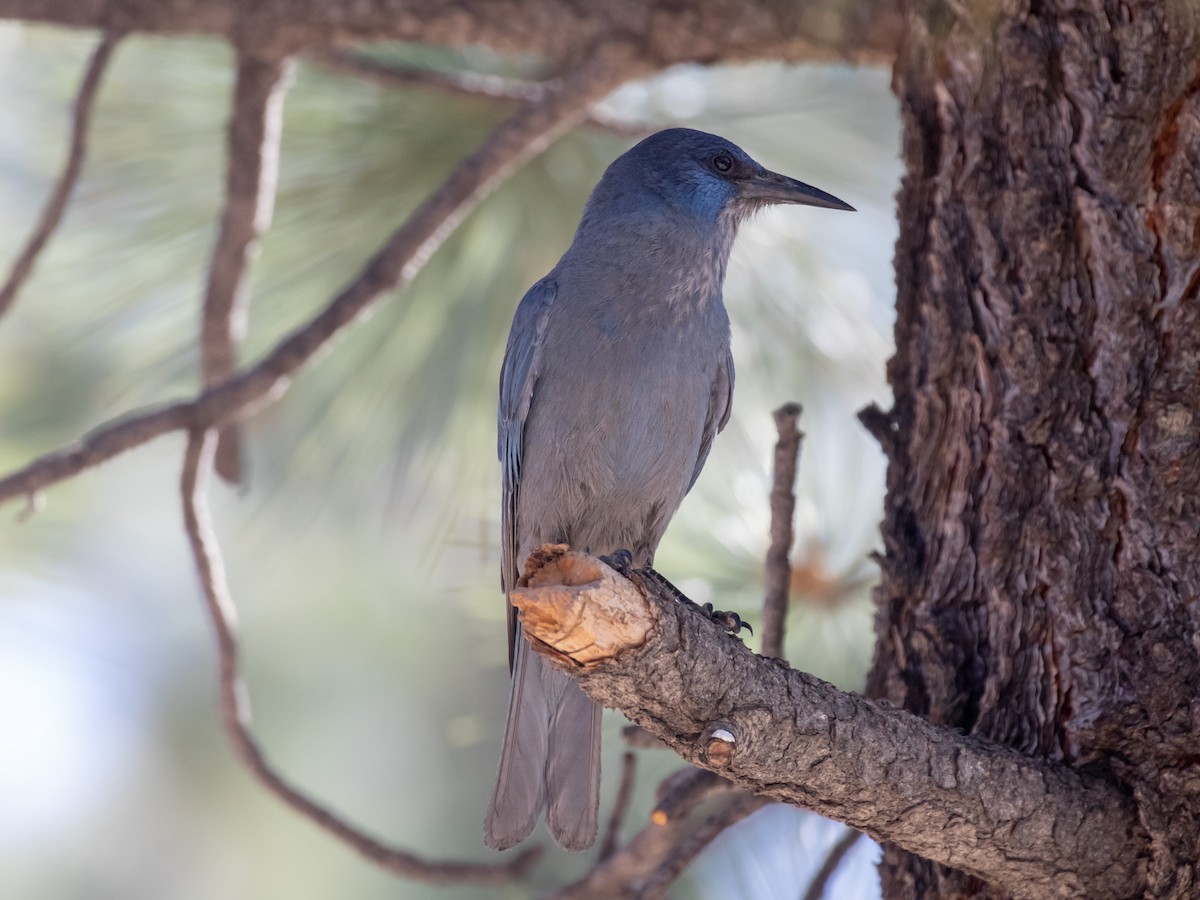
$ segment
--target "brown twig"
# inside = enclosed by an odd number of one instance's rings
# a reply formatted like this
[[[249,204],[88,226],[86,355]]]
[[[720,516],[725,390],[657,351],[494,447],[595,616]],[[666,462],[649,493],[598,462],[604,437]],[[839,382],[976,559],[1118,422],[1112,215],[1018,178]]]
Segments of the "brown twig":
[[[547,92],[544,84],[470,72],[446,73],[416,66],[385,62],[360,53],[337,50],[325,50],[310,54],[308,58],[328,69],[367,80],[386,87],[424,87],[454,94],[531,102],[543,100]]]
[[[656,804],[651,816],[653,823],[660,825],[686,818],[700,803],[717,794],[733,790],[733,786],[718,775],[709,771],[688,766],[677,770],[663,780],[658,786],[656,793]]]
[[[774,467],[770,503],[770,545],[766,558],[761,652],[764,656],[782,658],[791,579],[790,549],[794,540],[795,482],[802,434],[796,426],[802,411],[797,403],[787,403],[773,413],[778,435],[774,450]]]
[[[630,46],[615,44],[598,47],[581,67],[562,79],[559,89],[538,102],[525,104],[505,122],[395,231],[368,264],[320,313],[283,339],[254,366],[191,399],[120,417],[87,434],[79,443],[47,453],[0,480],[0,503],[24,496],[79,473],[172,430],[221,426],[279,398],[286,390],[292,377],[339,333],[356,320],[385,293],[410,280],[466,213],[513,169],[583,118],[589,105],[626,80],[645,74],[650,68]]]
[[[666,745],[658,738],[651,734],[639,725],[633,724],[622,727],[622,737],[628,746],[640,749],[666,749]]]
[[[557,79],[535,82],[470,72],[442,72],[416,66],[385,62],[359,53],[335,50],[310,53],[309,58],[328,69],[367,80],[385,87],[422,87],[457,95],[529,102],[539,102],[560,86]],[[583,121],[599,128],[626,136],[646,136],[652,129],[609,116],[592,109]]]
[[[627,750],[623,755],[621,776],[618,792],[609,819],[605,835],[599,851],[598,861],[602,862],[611,856],[615,850],[619,839],[619,833],[631,799],[636,773],[636,755]]]
[[[835,872],[846,855],[862,835],[862,833],[850,827],[834,844],[829,850],[821,867],[814,876],[804,895],[803,900],[822,900],[828,882]]]
[[[86,155],[91,116],[99,86],[122,34],[110,31],[102,36],[88,63],[75,100],[68,154],[57,182],[43,210],[36,228],[14,263],[7,280],[0,289],[0,316],[4,315],[12,306],[19,291],[31,273],[38,257],[62,219],[71,193],[79,177]]]
[[[249,293],[248,266],[257,251],[258,237],[270,226],[276,190],[283,104],[290,81],[291,62],[287,59],[259,57],[248,51],[240,49],[227,140],[227,166],[225,204],[219,233],[209,268],[203,308],[200,345],[202,375],[205,387],[217,384],[230,377],[237,367],[237,346],[244,340]],[[233,484],[242,481],[242,456],[239,432],[234,424],[220,431],[215,460],[216,473]]]
[[[206,610],[216,634],[219,662],[219,704],[223,725],[237,757],[256,779],[287,806],[359,852],[363,856],[392,873],[433,883],[469,882],[495,885],[522,877],[540,853],[540,848],[531,848],[505,864],[493,864],[429,861],[374,839],[288,783],[270,764],[249,730],[250,715],[248,698],[240,673],[238,644],[235,636],[236,616],[207,502],[207,483],[215,454],[215,432],[193,430],[188,437],[181,481],[181,490],[185,529],[202,589]]]
[[[550,895],[559,900],[591,898],[602,900],[616,896],[627,896],[652,873],[660,869],[687,840],[698,826],[692,813],[705,801],[733,789],[727,781],[708,772],[690,767],[675,771],[659,785],[658,796],[659,802],[648,824],[623,846],[598,861],[596,866],[582,878]]]
[[[701,851],[725,830],[743,820],[766,804],[766,799],[748,794],[742,794],[731,799],[720,809],[714,812],[679,842],[669,857],[641,883],[637,896],[641,900],[654,900],[665,895],[670,886]]]

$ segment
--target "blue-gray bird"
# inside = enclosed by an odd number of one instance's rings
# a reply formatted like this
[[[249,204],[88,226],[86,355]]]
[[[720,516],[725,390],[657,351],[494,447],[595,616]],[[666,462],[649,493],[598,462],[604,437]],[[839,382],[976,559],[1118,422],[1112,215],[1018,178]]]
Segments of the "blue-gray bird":
[[[703,466],[713,439],[729,418],[734,377],[729,320],[721,296],[727,261],[738,226],[753,210],[780,202],[851,211],[845,202],[799,181],[768,171],[731,142],[700,131],[675,128],[648,137],[612,163],[591,194],[571,246],[551,272],[528,291],[516,310],[500,377],[498,448],[502,469],[502,585],[506,594],[514,587],[526,556],[545,542],[561,542],[597,555],[629,550],[636,566],[650,565],[664,530]],[[544,808],[551,834],[560,846],[577,851],[591,846],[597,833],[601,709],[566,674],[556,671],[522,641],[520,619],[509,604],[511,684],[507,721],[496,783],[484,825],[487,845],[504,850],[527,838]]]

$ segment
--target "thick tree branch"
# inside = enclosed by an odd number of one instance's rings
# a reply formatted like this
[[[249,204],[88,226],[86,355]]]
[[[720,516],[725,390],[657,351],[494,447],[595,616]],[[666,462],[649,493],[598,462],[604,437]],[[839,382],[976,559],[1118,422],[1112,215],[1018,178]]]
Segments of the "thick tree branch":
[[[593,699],[621,711],[659,737],[688,762],[717,772],[741,788],[818,812],[925,857],[1019,891],[1024,896],[1130,897],[1143,888],[1140,860],[1145,842],[1132,803],[1112,784],[931,723],[910,714],[837,689],[778,660],[760,658],[690,607],[662,594],[655,580],[635,572],[629,581],[596,559],[558,547],[543,548],[542,564],[512,596],[532,646],[574,676]]]
[[[899,0],[810,0],[804,3],[779,3],[774,0],[683,0],[673,3],[577,3],[570,0],[415,0],[275,0],[269,3],[248,3],[235,0],[0,0],[0,17],[90,28],[117,26],[144,32],[217,34],[236,40],[251,35],[256,45],[283,53],[368,41],[409,41],[460,47],[482,42],[501,52],[536,54],[552,59],[573,58],[598,41],[621,35],[660,65],[691,61],[705,62],[771,58],[790,61],[847,60],[884,64],[892,61],[902,23]]]
[[[237,347],[244,337],[249,296],[248,265],[257,252],[258,237],[270,226],[276,190],[283,104],[290,79],[291,60],[260,57],[245,49],[239,51],[232,113],[228,129],[225,207],[209,270],[202,317],[200,348],[203,382],[207,387],[222,382],[234,373],[237,363]],[[221,431],[216,454],[216,472],[229,482],[238,483],[242,477],[242,456],[238,429],[231,424]]]
[[[87,66],[75,100],[68,154],[54,189],[29,240],[14,263],[7,280],[0,289],[0,318],[11,308],[19,291],[31,273],[38,257],[62,219],[68,200],[81,172],[86,153],[91,116],[98,90],[114,49],[121,37],[119,33],[109,31],[102,36]]]
[[[499,884],[521,877],[540,853],[538,848],[529,849],[507,863],[499,865],[430,861],[377,841],[288,783],[269,763],[249,730],[250,716],[248,696],[240,675],[239,650],[235,634],[236,616],[207,503],[207,483],[215,455],[215,431],[191,431],[186,448],[181,483],[184,524],[203,594],[206,609],[216,635],[219,660],[219,703],[223,725],[238,759],[266,789],[295,811],[393,874],[435,883],[468,883]]]
[[[201,393],[198,397],[121,417],[96,429],[74,445],[44,455],[0,480],[0,503],[31,494],[169,432],[183,428],[197,429],[218,426],[245,416],[259,406],[274,401],[286,391],[292,376],[343,330],[370,308],[384,293],[411,279],[458,222],[508,173],[581,119],[590,105],[625,80],[645,73],[646,69],[624,44],[601,47],[585,63],[564,79],[557,90],[536,103],[526,104],[497,128],[393,234],[366,266],[317,316],[285,338],[253,367]]]

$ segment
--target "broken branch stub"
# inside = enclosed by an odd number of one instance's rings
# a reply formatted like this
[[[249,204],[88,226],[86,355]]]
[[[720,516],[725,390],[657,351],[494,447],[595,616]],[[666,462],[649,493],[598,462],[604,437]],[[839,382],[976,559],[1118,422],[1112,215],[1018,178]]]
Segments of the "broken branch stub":
[[[635,580],[623,576],[599,559],[569,549],[566,544],[547,544],[530,555],[518,585],[510,594],[510,602],[520,611],[523,633],[555,651],[557,658],[584,667],[591,667],[643,645],[658,623],[657,611]]]

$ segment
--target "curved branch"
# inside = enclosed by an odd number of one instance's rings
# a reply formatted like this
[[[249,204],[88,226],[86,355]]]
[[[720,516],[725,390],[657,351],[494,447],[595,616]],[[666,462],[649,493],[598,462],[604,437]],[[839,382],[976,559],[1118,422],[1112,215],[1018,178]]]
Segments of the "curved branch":
[[[246,50],[239,50],[232,112],[228,128],[225,206],[210,265],[203,307],[200,347],[203,382],[208,387],[232,376],[237,366],[237,347],[244,337],[249,296],[248,266],[257,251],[258,237],[270,226],[276,189],[284,96],[290,84],[290,59],[262,58]],[[217,474],[233,484],[242,481],[242,459],[239,433],[234,425],[220,432],[215,462]]]
[[[131,30],[158,33],[198,33],[222,35],[237,42],[239,35],[253,35],[257,46],[286,53],[368,41],[407,41],[459,47],[483,43],[500,52],[541,55],[549,59],[569,59],[611,35],[622,35],[660,64],[770,59],[793,61],[849,60],[887,65],[894,57],[901,30],[901,4],[896,0],[807,0],[803,3],[780,3],[775,0],[680,0],[671,4],[639,3],[578,3],[571,0],[428,0],[402,4],[391,0],[280,0],[270,3],[249,3],[237,0],[0,0],[0,17],[98,29],[117,23]]]
[[[87,66],[75,100],[68,154],[54,189],[45,206],[38,224],[26,245],[14,263],[7,280],[0,289],[0,318],[11,308],[20,289],[31,273],[38,257],[61,221],[70,195],[78,179],[85,159],[92,112],[100,84],[121,34],[109,31],[102,36]]]
[[[626,45],[601,46],[588,61],[564,78],[556,90],[535,103],[526,104],[499,126],[393,234],[365,267],[318,315],[283,339],[253,367],[201,393],[198,397],[117,418],[88,434],[77,444],[45,454],[0,480],[0,503],[34,493],[173,430],[218,426],[245,416],[260,406],[278,399],[290,385],[290,379],[338,334],[364,314],[384,293],[411,279],[460,220],[513,169],[534,155],[587,114],[587,107],[627,79],[641,76],[647,69]]]
[[[540,854],[539,848],[531,848],[505,864],[477,864],[426,860],[404,850],[382,844],[290,784],[270,765],[248,728],[250,720],[248,696],[240,675],[239,650],[235,634],[236,616],[207,503],[207,482],[215,454],[215,432],[193,430],[188,437],[181,480],[181,491],[185,529],[198,574],[208,616],[215,630],[219,659],[219,702],[223,726],[238,758],[262,785],[286,805],[393,874],[434,883],[502,884],[521,877]]]
[[[1138,897],[1143,886],[1139,859],[1147,849],[1133,804],[1114,784],[934,724],[910,714],[837,689],[778,660],[759,657],[694,610],[665,594],[657,580],[634,572],[628,580],[594,558],[551,544],[539,551],[542,566],[511,597],[533,647],[572,674],[593,699],[627,714],[692,764],[715,771],[739,787],[828,816],[922,856],[1032,896]]]

